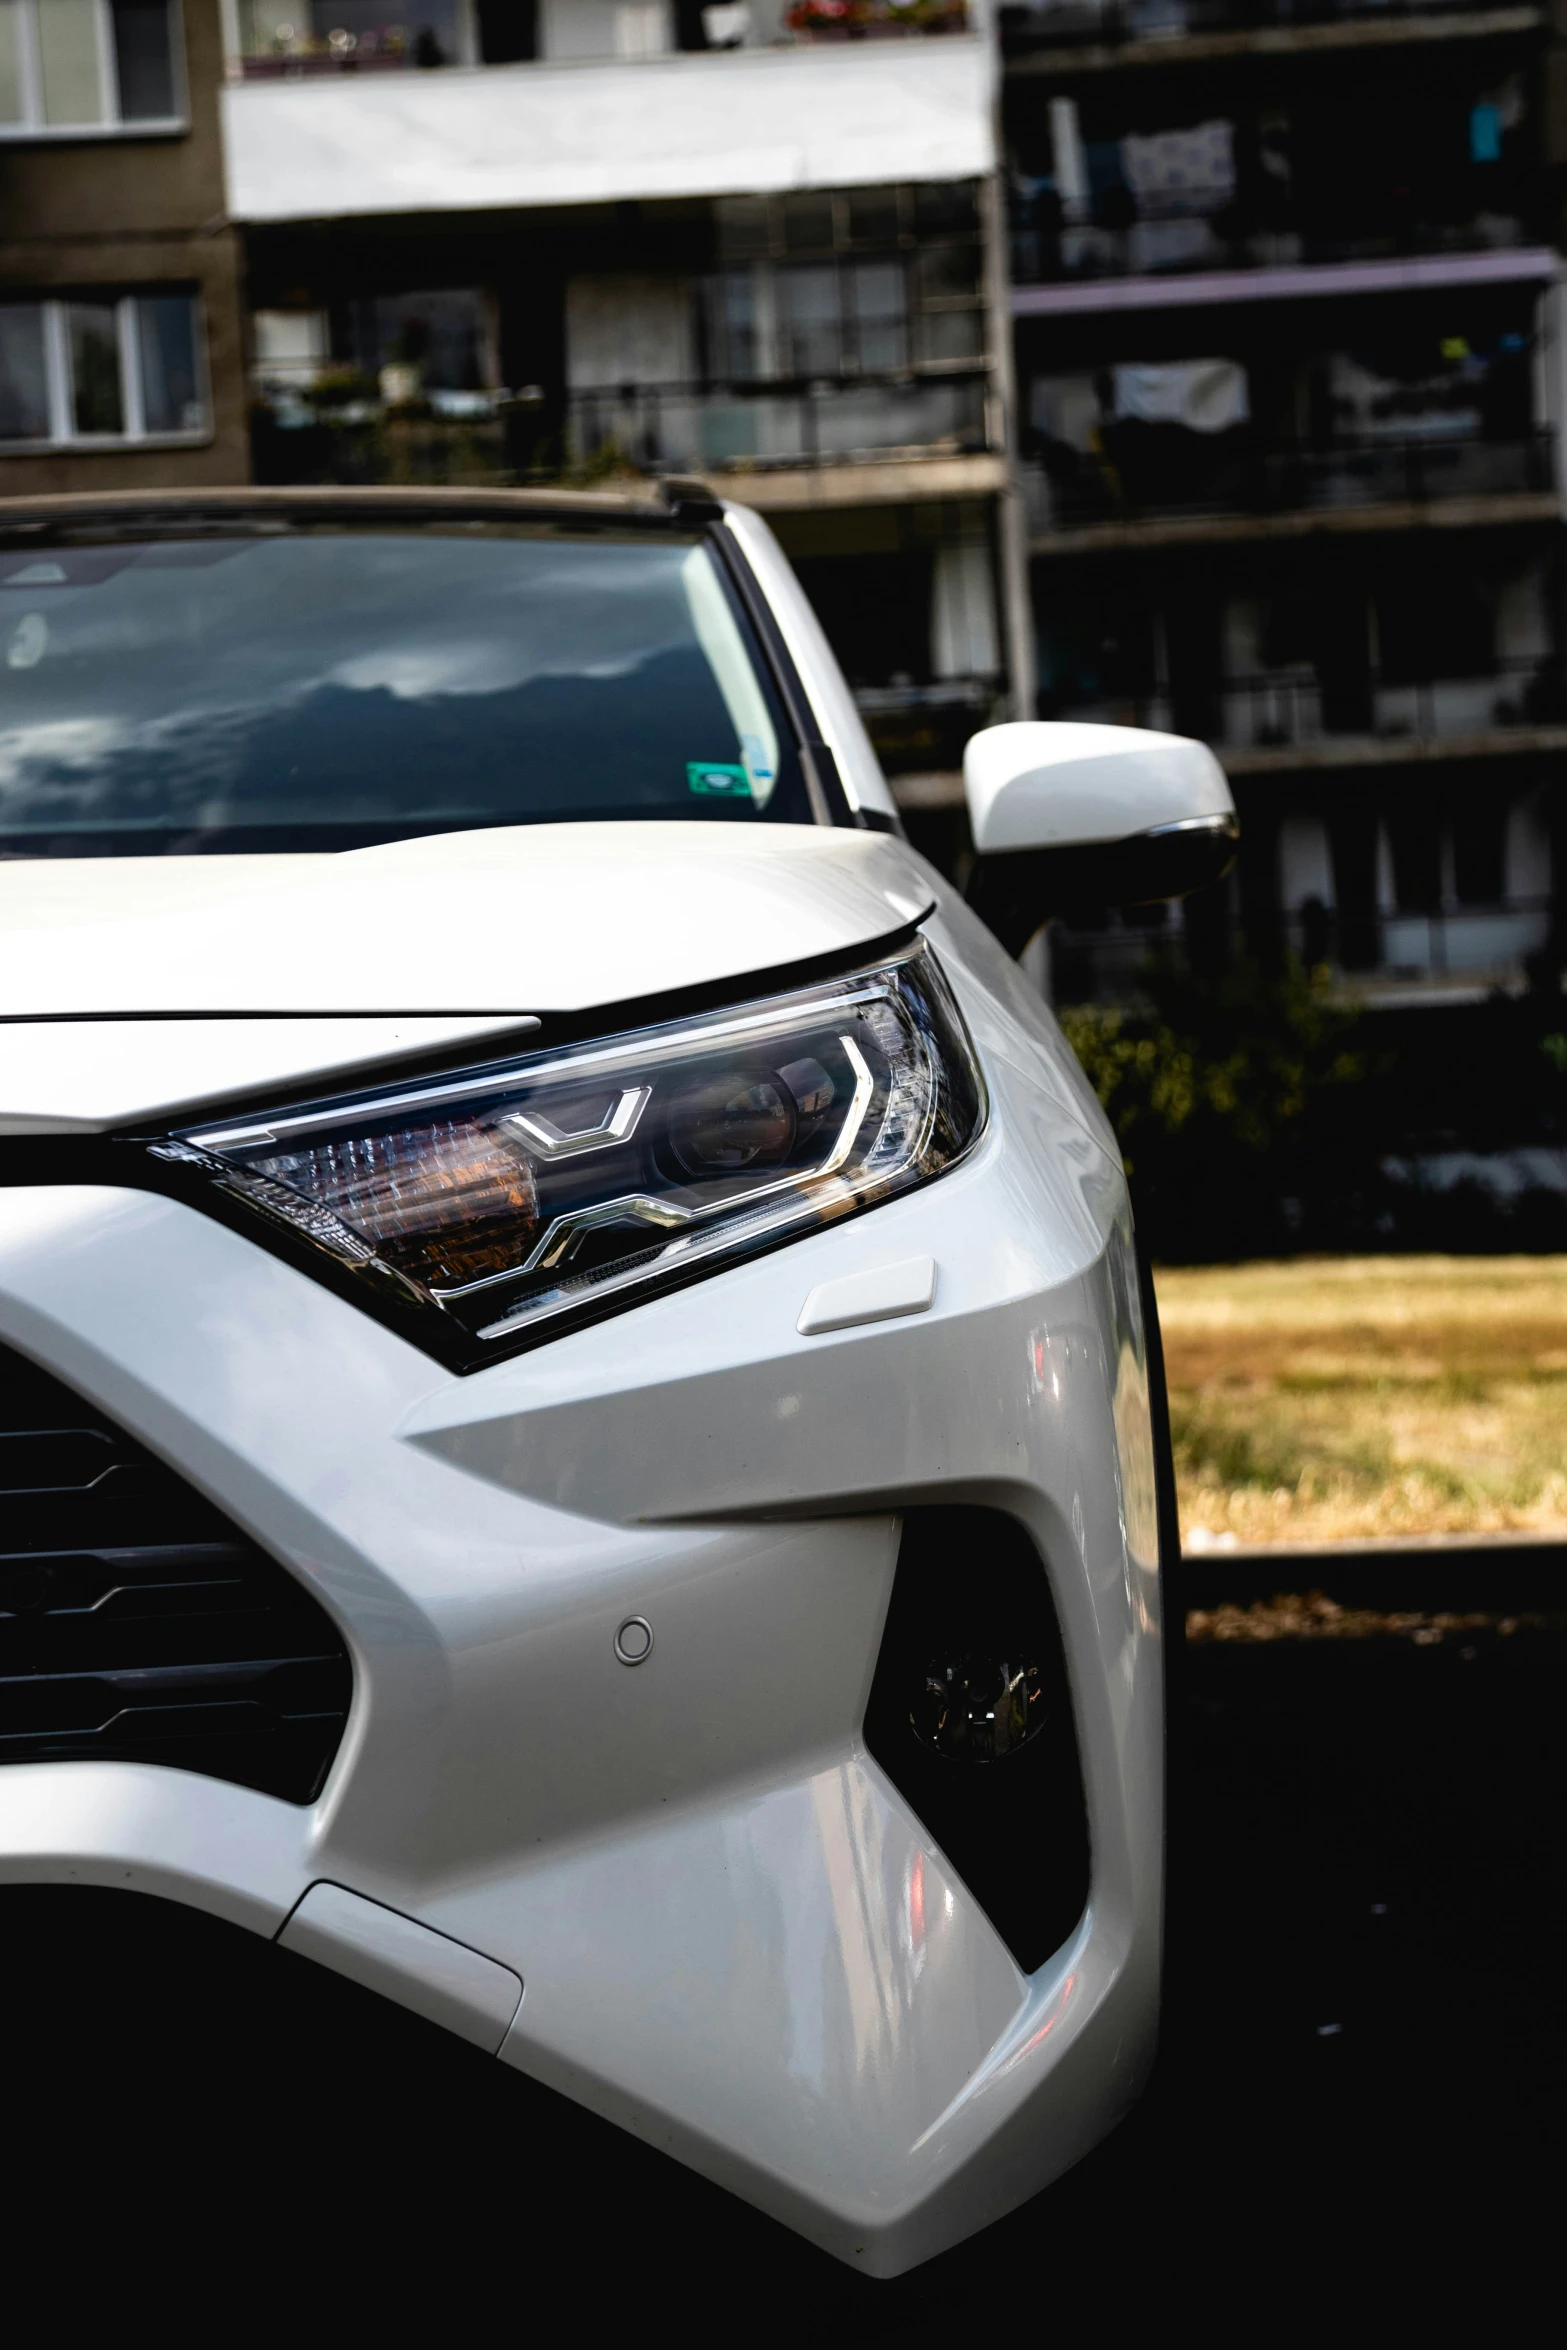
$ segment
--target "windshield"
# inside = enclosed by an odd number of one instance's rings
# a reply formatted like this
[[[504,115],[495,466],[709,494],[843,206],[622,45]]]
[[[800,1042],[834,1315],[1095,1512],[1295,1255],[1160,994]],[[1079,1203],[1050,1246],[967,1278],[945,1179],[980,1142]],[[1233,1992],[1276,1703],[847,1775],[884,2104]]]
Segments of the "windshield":
[[[268,519],[156,538],[0,537],[0,856],[331,849],[437,831],[530,822],[614,818],[812,821],[802,774],[778,701],[715,557],[694,537],[620,529],[568,532],[546,526],[302,527]]]

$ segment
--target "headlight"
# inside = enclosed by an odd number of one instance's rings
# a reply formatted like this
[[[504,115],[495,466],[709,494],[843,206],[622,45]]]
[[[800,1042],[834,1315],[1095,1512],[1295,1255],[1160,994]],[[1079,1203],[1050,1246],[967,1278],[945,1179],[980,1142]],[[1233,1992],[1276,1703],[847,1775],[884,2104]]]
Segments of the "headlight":
[[[959,1016],[930,951],[919,947],[892,963],[785,996],[414,1087],[310,1106],[239,1125],[193,1128],[152,1146],[156,1155],[207,1173],[237,1200],[329,1253],[344,1270],[433,1318],[418,1334],[469,1365],[866,1208],[943,1172],[972,1145],[983,1121],[983,1086]]]

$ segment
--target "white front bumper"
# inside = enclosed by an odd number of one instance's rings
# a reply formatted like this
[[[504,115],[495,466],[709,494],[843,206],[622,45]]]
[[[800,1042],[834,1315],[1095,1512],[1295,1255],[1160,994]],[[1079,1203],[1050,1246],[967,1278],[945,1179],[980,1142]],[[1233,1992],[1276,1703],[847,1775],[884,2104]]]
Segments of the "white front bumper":
[[[1134,2098],[1153,2053],[1160,1937],[1163,1736],[1156,1575],[1127,1546],[1111,1397],[1116,1367],[1103,1243],[1125,1195],[1101,1151],[1033,1079],[1028,1052],[1005,1020],[987,1041],[995,1117],[975,1157],[926,1191],[462,1380],[268,1253],[191,1209],[149,1194],[92,1188],[0,1190],[0,1336],[97,1402],[311,1585],[345,1632],[356,1672],[351,1723],[321,1799],[311,1810],[163,1767],[71,1763],[0,1770],[0,1878],[91,1881],[165,1893],[272,1935],[320,1879],[401,1911],[512,1970],[526,1987],[500,2055],[652,2140],[871,2273],[895,2274],[998,2216],[1080,2156]],[[1047,1564],[1068,1658],[1093,1847],[1090,1906],[1070,1945],[1030,1979],[865,1748],[861,1727],[896,1558],[899,1510],[930,1500],[1002,1507],[1028,1526]],[[935,1305],[918,1317],[805,1339],[795,1322],[817,1283],[925,1253],[939,1266]],[[614,1633],[633,1614],[654,1626],[654,1655],[635,1671],[616,1660]]]

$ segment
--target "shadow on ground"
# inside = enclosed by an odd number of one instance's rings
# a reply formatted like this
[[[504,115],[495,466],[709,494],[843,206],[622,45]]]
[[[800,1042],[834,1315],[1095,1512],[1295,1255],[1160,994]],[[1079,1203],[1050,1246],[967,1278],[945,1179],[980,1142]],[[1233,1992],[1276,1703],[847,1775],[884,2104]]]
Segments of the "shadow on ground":
[[[1144,2106],[1077,2172],[970,2243],[889,2286],[856,2276],[657,2155],[380,2001],[243,1934],[120,1894],[23,1888],[2,1893],[8,2211],[13,2254],[93,2209],[89,2264],[132,2242],[143,2281],[221,2276],[246,2305],[281,2314],[302,2282],[369,2307],[438,2292],[458,2338],[576,2308],[571,2329],[672,2322],[722,2300],[725,2333],[771,2333],[809,2323],[958,2322],[963,2335],[1029,2338],[1072,2311],[1205,2313],[1264,2277],[1269,2301],[1326,2288],[1351,2313],[1388,2294],[1482,2281],[1499,2311],[1547,2256],[1557,2191],[1567,2032],[1561,1830],[1567,1766],[1561,1695],[1567,1643],[1558,1623],[1497,1636],[1207,1643],[1189,1652],[1190,1783],[1172,2035]]]

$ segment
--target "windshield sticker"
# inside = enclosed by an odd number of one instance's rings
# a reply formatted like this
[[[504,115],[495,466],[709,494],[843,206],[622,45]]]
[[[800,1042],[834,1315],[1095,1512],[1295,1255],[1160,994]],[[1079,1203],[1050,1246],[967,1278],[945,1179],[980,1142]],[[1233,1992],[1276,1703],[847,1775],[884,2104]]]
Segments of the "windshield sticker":
[[[700,796],[720,796],[730,798],[751,798],[753,781],[743,765],[687,761],[686,771],[689,791]]]
[[[741,736],[741,757],[752,795],[757,800],[765,802],[776,780],[776,768],[773,754],[760,736],[754,733],[747,733]]]

